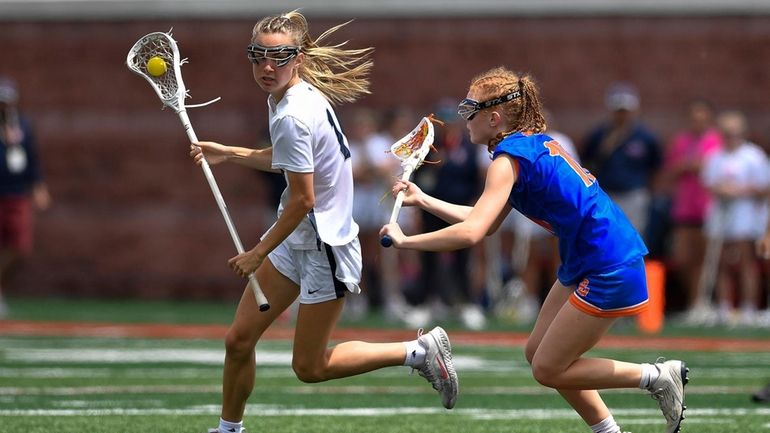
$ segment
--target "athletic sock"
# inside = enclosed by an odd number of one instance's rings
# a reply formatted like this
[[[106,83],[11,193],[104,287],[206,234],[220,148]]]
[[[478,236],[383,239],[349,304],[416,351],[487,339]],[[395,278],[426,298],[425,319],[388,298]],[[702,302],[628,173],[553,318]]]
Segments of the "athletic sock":
[[[242,421],[236,422],[231,422],[224,420],[220,418],[219,428],[218,426],[219,433],[240,433],[242,428],[243,423]]]
[[[406,350],[406,355],[404,365],[414,368],[422,366],[425,362],[426,350],[423,346],[419,344],[417,340],[412,340],[404,343]]]
[[[620,427],[616,423],[612,415],[610,415],[600,422],[594,425],[590,426],[593,433],[621,433]]]
[[[648,390],[651,386],[658,378],[660,374],[659,370],[655,365],[646,363],[642,363],[641,366],[642,369],[641,374],[641,378],[639,388],[642,389]]]

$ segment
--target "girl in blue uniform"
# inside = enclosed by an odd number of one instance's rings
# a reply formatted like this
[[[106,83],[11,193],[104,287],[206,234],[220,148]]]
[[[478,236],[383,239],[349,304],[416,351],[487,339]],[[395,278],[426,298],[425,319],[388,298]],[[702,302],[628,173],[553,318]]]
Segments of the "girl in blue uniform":
[[[473,79],[466,99],[461,102],[458,112],[466,121],[472,142],[488,146],[492,158],[482,195],[473,207],[450,204],[425,194],[414,183],[397,181],[393,188],[393,194],[406,190],[405,206],[418,206],[453,225],[434,232],[405,236],[396,223],[382,227],[381,236],[390,235],[395,247],[432,251],[445,251],[469,247],[496,230],[511,210],[515,209],[545,227],[558,237],[561,261],[556,280],[544,302],[526,347],[526,356],[536,380],[546,386],[556,389],[596,433],[619,433],[620,429],[596,389],[641,387],[648,390],[659,403],[667,422],[666,433],[678,433],[683,415],[684,385],[687,381],[685,363],[680,361],[639,364],[583,356],[608,330],[617,318],[636,314],[645,308],[648,300],[643,258],[647,250],[642,240],[621,210],[611,201],[592,175],[572,159],[555,140],[543,133],[546,127],[536,85],[529,76],[520,76],[504,68],[495,68]]]

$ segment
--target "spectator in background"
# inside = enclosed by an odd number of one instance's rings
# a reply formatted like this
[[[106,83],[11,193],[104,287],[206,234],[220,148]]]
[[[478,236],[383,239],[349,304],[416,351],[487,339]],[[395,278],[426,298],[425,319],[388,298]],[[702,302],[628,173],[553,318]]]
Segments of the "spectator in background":
[[[705,160],[721,147],[721,137],[714,125],[714,108],[707,100],[695,100],[688,105],[688,126],[675,134],[668,148],[664,163],[663,176],[666,187],[670,190],[671,200],[670,218],[673,224],[670,255],[674,271],[686,293],[686,323],[697,322],[704,311],[703,305],[697,305],[701,300],[701,285],[700,280],[706,244],[703,228],[706,212],[711,201],[710,193],[702,183],[700,173]]]
[[[20,116],[17,108],[18,90],[14,81],[5,77],[0,77],[0,319],[7,317],[8,309],[3,297],[2,286],[8,283],[9,274],[22,258],[30,253],[33,247],[34,209],[41,210],[47,209],[51,200],[46,186],[42,178],[37,146],[29,122]]]
[[[707,159],[702,174],[703,182],[712,194],[714,201],[707,215],[706,228],[707,237],[721,239],[721,250],[716,285],[718,316],[719,323],[733,325],[755,325],[759,301],[759,270],[754,251],[754,244],[763,236],[768,217],[766,197],[770,186],[770,162],[762,149],[747,140],[748,125],[744,115],[736,111],[727,111],[718,117],[717,124],[723,140],[723,147]],[[740,288],[738,297],[741,303],[740,315],[736,318],[734,309],[733,289],[736,285]]]
[[[438,119],[444,121],[445,125],[436,128],[434,145],[438,153],[429,155],[429,159],[441,161],[437,164],[426,163],[416,172],[414,179],[426,193],[445,201],[469,206],[477,199],[481,188],[482,170],[478,163],[477,147],[469,141],[463,120],[456,114],[456,102],[440,101],[435,110],[435,114]],[[405,293],[406,298],[410,305],[420,307],[422,311],[413,311],[412,315],[427,323],[430,316],[430,310],[427,305],[433,296],[437,296],[443,306],[455,310],[465,326],[470,329],[482,329],[487,322],[479,303],[479,296],[473,293],[470,268],[471,249],[467,248],[441,253],[424,251],[420,253],[420,276],[417,284],[410,287]],[[420,232],[429,232],[441,229],[448,225],[445,221],[426,211],[420,211]]]
[[[391,144],[387,136],[379,133],[379,120],[375,112],[367,108],[354,108],[349,117],[346,130],[350,147],[354,181],[355,185],[353,207],[353,217],[360,227],[359,238],[361,243],[363,265],[362,274],[362,291],[366,296],[364,305],[359,301],[346,303],[346,310],[351,307],[351,317],[355,319],[363,317],[368,311],[383,309],[387,315],[398,308],[394,305],[398,302],[393,291],[386,291],[383,287],[383,275],[390,273],[398,275],[397,269],[388,270],[385,266],[389,260],[380,260],[383,254],[395,254],[390,251],[382,251],[379,241],[379,229],[388,219],[388,208],[382,201],[383,194],[387,192],[391,179],[398,171],[399,161],[388,154]]]
[[[403,292],[404,288],[416,283],[418,272],[418,258],[416,253],[412,251],[400,251],[393,248],[380,248],[378,256],[382,279],[381,282],[383,294],[387,299],[385,306],[386,318],[401,321],[410,326],[421,327],[425,326],[430,318],[426,316],[419,318],[421,312],[414,311],[406,305]],[[390,146],[409,133],[417,124],[421,118],[414,110],[406,106],[397,106],[387,109],[383,114],[382,129],[376,139],[382,143],[382,149],[376,147],[368,153],[383,160],[379,161],[385,168],[388,177],[385,184],[381,186],[380,195],[385,212],[385,222],[389,219],[393,206],[393,201],[388,198],[387,191],[393,178],[400,177],[403,171],[400,160],[390,153]],[[399,212],[398,221],[406,227],[413,229],[418,225],[418,216],[415,209],[405,208]]]
[[[639,233],[646,235],[649,217],[652,179],[661,164],[661,152],[658,138],[636,119],[640,104],[640,98],[636,89],[628,83],[615,83],[609,87],[605,97],[605,104],[610,113],[610,118],[594,129],[588,136],[583,147],[582,159],[584,166],[594,174],[603,188],[614,202],[621,208]]]

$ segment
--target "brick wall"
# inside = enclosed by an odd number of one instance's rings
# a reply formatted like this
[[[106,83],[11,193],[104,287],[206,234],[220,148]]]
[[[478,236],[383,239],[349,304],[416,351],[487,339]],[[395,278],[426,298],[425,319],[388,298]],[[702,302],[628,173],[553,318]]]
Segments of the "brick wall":
[[[21,83],[21,107],[34,122],[42,149],[45,171],[55,200],[53,209],[38,216],[37,249],[17,278],[12,293],[117,296],[212,298],[234,297],[243,288],[224,263],[235,251],[202,172],[189,161],[186,136],[172,111],[160,111],[161,104],[144,80],[128,72],[124,64],[127,49],[143,34],[173,28],[183,55],[191,60],[182,70],[195,104],[221,95],[223,101],[189,113],[199,138],[246,145],[257,143],[265,130],[265,95],[254,85],[244,51],[254,21],[201,21],[0,23],[0,74],[11,74]],[[350,38],[352,47],[376,46],[372,94],[358,104],[382,109],[405,104],[427,113],[440,97],[462,98],[469,78],[481,71],[500,64],[533,73],[540,83],[545,104],[554,114],[560,128],[578,140],[603,115],[602,99],[605,86],[618,79],[633,81],[641,88],[643,117],[664,139],[683,123],[683,107],[689,99],[705,95],[722,108],[740,108],[749,114],[754,139],[761,142],[770,138],[770,119],[766,102],[770,85],[770,17],[565,18],[400,20],[374,19],[357,20],[339,32],[336,42]],[[268,181],[247,169],[218,167],[213,168],[245,245],[249,248],[268,224],[275,207]],[[339,21],[313,20],[314,35]]]

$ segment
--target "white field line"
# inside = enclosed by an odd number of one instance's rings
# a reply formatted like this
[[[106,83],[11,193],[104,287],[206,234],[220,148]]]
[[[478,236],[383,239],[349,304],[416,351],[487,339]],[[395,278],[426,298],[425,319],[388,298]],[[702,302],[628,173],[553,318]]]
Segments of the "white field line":
[[[94,386],[72,387],[0,387],[0,396],[13,395],[17,396],[28,395],[57,395],[62,396],[85,395],[120,394],[146,394],[151,393],[168,394],[191,393],[221,393],[222,388],[221,385],[152,385],[146,386],[142,385],[130,386]]]
[[[0,397],[34,395],[61,396],[127,394],[145,395],[150,394],[180,394],[199,393],[204,394],[221,392],[221,385],[126,385],[120,386],[46,387],[0,387]],[[293,394],[356,395],[393,395],[432,394],[432,389],[421,383],[417,385],[387,386],[365,386],[303,385],[284,387],[269,387],[269,394]],[[540,386],[465,386],[461,392],[465,395],[545,395],[556,394],[555,390]],[[691,385],[687,387],[687,395],[731,394],[748,394],[756,388],[748,386],[695,386]],[[602,393],[646,395],[643,391],[634,389],[615,389],[602,391]],[[259,386],[254,393],[259,393]]]
[[[222,366],[224,359],[223,350],[201,349],[172,349],[156,348],[134,349],[106,348],[100,349],[60,348],[53,349],[17,348],[13,350],[0,350],[0,356],[7,361],[30,363],[57,363],[56,367],[46,369],[40,366],[26,368],[0,368],[0,377],[45,377],[79,377],[65,369],[61,364],[74,363],[108,364],[169,363],[179,363],[194,364],[210,367]],[[455,368],[463,373],[480,372],[486,374],[503,373],[527,376],[531,375],[529,367],[523,363],[506,360],[487,360],[479,356],[457,355],[453,357]],[[705,378],[729,378],[742,379],[759,377],[766,373],[766,369],[755,366],[756,359],[752,361],[752,367],[742,368],[720,366],[712,368],[704,366],[700,368],[695,362],[688,362],[694,375]],[[257,355],[257,365],[261,367],[290,367],[292,356],[289,350],[258,350]],[[93,374],[89,377],[103,377],[109,370],[97,371],[92,369]],[[272,376],[273,373],[258,369],[258,375]],[[394,370],[384,370],[378,373],[390,372]],[[761,354],[751,354],[756,357]]]
[[[722,418],[708,417],[694,418],[688,417],[684,420],[684,424],[688,426],[692,424],[706,424],[710,425],[719,424],[733,424],[736,420],[729,418]],[[625,419],[621,421],[622,426],[631,425],[661,425],[661,416],[656,417],[644,418],[635,418]]]
[[[54,362],[58,364],[67,363],[160,363],[188,363],[208,365],[222,365],[224,361],[224,352],[220,350],[194,349],[119,349],[115,348],[95,349],[66,348],[58,349],[29,349],[8,350],[0,352],[6,361],[11,361],[31,363]],[[456,367],[471,370],[498,371],[509,371],[513,368],[525,369],[525,366],[517,366],[509,361],[489,361],[477,356],[454,356],[453,360]],[[263,366],[291,366],[292,355],[290,351],[274,351],[258,350],[256,356],[257,364]]]
[[[456,408],[450,412],[439,408],[410,407],[388,408],[287,408],[273,406],[249,405],[245,414],[256,416],[351,416],[362,417],[385,416],[449,414],[456,416],[465,416],[483,420],[496,419],[517,420],[528,419],[533,420],[574,419],[578,417],[572,409],[508,409]],[[139,409],[123,408],[101,409],[24,409],[0,410],[0,417],[25,416],[113,416],[198,415],[218,415],[221,409],[216,405],[205,405],[178,409],[169,409],[147,408]],[[689,410],[687,422],[691,422],[695,417],[724,417],[765,416],[770,415],[770,408],[740,409],[702,408]],[[617,409],[612,412],[617,417],[630,417],[657,418],[660,424],[660,413],[658,409]]]

